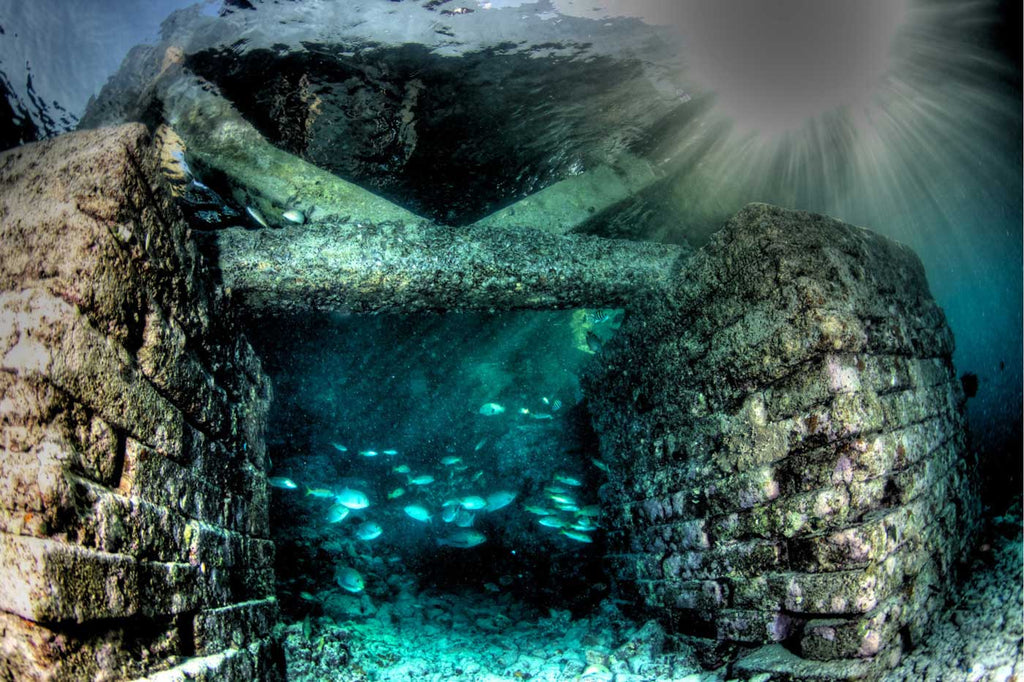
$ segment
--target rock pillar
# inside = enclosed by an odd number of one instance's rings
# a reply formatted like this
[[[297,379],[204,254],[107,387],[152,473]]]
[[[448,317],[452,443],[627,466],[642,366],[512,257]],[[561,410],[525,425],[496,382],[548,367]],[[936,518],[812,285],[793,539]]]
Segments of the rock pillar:
[[[277,676],[267,634],[276,617],[263,435],[271,388],[248,342],[225,318],[220,292],[207,275],[185,225],[159,182],[158,164],[141,125],[71,134],[9,151],[0,158],[0,475],[0,678],[24,680],[128,679],[148,675],[158,679],[252,680]]]
[[[715,662],[738,658],[735,672],[773,672],[773,679],[848,679],[875,676],[898,659],[902,643],[916,640],[944,596],[976,519],[977,505],[966,451],[962,393],[951,363],[953,339],[941,311],[930,296],[921,263],[909,249],[873,233],[821,216],[753,203],[739,213],[681,270],[677,285],[668,295],[636,304],[604,355],[604,369],[590,377],[586,387],[605,459],[614,475],[603,492],[610,547],[609,568],[621,591],[662,616],[663,620]]]

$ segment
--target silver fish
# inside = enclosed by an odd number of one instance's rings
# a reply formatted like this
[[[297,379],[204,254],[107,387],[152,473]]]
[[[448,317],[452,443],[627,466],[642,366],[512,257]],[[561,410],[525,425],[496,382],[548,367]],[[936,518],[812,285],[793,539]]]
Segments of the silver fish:
[[[496,403],[491,402],[483,405],[479,408],[479,414],[486,416],[493,416],[501,414],[505,412],[505,407]]]
[[[368,497],[364,492],[348,488],[345,488],[335,496],[336,502],[350,509],[357,510],[364,509],[370,505]]]
[[[459,527],[463,528],[467,528],[473,525],[475,518],[474,514],[464,509],[459,509],[454,518],[454,524]]]
[[[390,500],[396,499],[401,496],[405,494],[404,488],[398,487],[387,494],[387,498]]]
[[[457,503],[455,504],[449,504],[442,505],[441,516],[443,523],[450,523],[454,521],[460,509]]]
[[[365,450],[358,452],[361,456],[370,458],[371,457],[375,457],[379,454],[377,451],[370,449],[372,450]]]
[[[383,533],[383,529],[378,523],[371,521],[366,521],[358,526],[355,531],[356,537],[362,540],[369,541],[377,538]]]
[[[425,508],[419,505],[409,505],[404,508],[404,512],[411,518],[417,521],[424,522],[429,522],[432,517],[429,511]]]
[[[282,218],[291,223],[300,225],[305,222],[305,216],[300,210],[293,209],[282,212]]]
[[[475,496],[467,496],[460,499],[459,503],[464,509],[473,510],[483,509],[487,505],[487,501],[482,497],[473,495]]]
[[[268,479],[268,484],[272,487],[291,490],[298,488],[297,484],[289,478],[281,477],[272,477]]]
[[[398,451],[394,449],[386,449],[382,451],[382,455],[383,454],[387,456],[396,456],[398,453]]]
[[[426,474],[422,474],[414,476],[409,476],[407,480],[408,484],[412,485],[423,486],[433,483],[435,479],[432,475]]]
[[[365,584],[363,577],[359,572],[352,568],[344,567],[335,571],[335,581],[341,588],[353,593],[357,593],[363,591]]]
[[[455,547],[456,548],[470,548],[481,544],[486,541],[486,536],[481,532],[474,530],[467,529],[453,532],[446,537],[438,540],[439,545]]]
[[[489,512],[498,510],[510,504],[516,497],[516,493],[510,491],[502,490],[493,493],[487,496],[485,510]]]
[[[537,520],[539,524],[547,527],[558,528],[565,526],[565,521],[557,516],[543,516]]]
[[[440,459],[440,463],[444,466],[452,466],[461,462],[463,460],[459,457],[455,456],[446,456]]]
[[[563,528],[560,533],[573,540],[584,543],[592,543],[593,539],[588,535],[584,533],[568,529]]]
[[[337,523],[345,519],[349,515],[350,511],[348,507],[339,503],[332,506],[328,511],[326,518],[328,523]]]
[[[348,448],[345,446],[336,442],[332,442],[331,445],[338,451],[343,453],[348,451]]]
[[[269,224],[267,222],[261,214],[257,209],[251,206],[246,206],[246,211],[249,216],[259,225],[264,228],[269,228]]]

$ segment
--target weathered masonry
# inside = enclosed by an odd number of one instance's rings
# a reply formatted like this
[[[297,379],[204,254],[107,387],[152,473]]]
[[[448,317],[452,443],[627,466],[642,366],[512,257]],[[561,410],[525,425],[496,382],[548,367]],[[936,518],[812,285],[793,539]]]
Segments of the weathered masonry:
[[[952,337],[928,291],[921,264],[909,250],[876,234],[818,216],[753,204],[742,211],[694,256],[669,247],[580,237],[523,238],[511,230],[460,234],[427,224],[343,225],[334,239],[327,224],[262,233],[227,230],[217,237],[218,267],[207,267],[157,170],[160,158],[140,125],[66,135],[0,155],[0,432],[0,679],[277,680],[283,673],[270,633],[276,616],[263,430],[272,390],[231,309],[242,306],[363,310],[627,304],[626,322],[586,385],[605,460],[615,465],[602,520],[612,542],[607,564],[620,595],[653,612],[713,662],[732,661],[736,677],[769,671],[782,678],[875,678],[898,659],[902,646],[919,638],[941,599],[978,514],[964,444],[963,399],[951,365]],[[324,287],[339,275],[354,286]]]

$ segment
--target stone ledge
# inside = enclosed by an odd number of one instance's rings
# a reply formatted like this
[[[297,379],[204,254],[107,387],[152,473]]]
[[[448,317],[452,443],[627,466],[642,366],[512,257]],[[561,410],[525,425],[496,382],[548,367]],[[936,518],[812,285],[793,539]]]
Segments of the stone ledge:
[[[172,619],[149,621],[130,620],[105,622],[102,627],[67,627],[51,629],[10,614],[0,613],[0,679],[24,682],[75,682],[86,679],[126,679],[176,663],[181,646],[178,628]]]
[[[893,642],[901,625],[901,616],[905,606],[904,598],[890,598],[862,617],[853,619],[814,619],[806,622],[800,637],[800,652],[804,657],[816,660],[848,659],[873,657]]]
[[[277,617],[278,607],[275,596],[266,599],[250,601],[201,612],[195,616],[194,627],[196,650],[201,654],[219,651],[232,647],[240,647],[254,640],[262,639],[268,635]]]
[[[877,680],[881,677],[886,669],[893,667],[898,663],[901,653],[898,642],[872,659],[864,659],[833,661],[817,661],[804,659],[793,653],[780,644],[769,644],[739,658],[733,666],[733,674],[745,676],[748,680],[756,675],[768,673],[772,682],[865,682]]]
[[[142,562],[129,556],[99,552],[53,540],[4,535],[0,536],[0,609],[39,623],[68,621],[83,622],[89,620],[175,614],[195,609],[206,595],[200,586],[198,569],[182,563]]]
[[[252,682],[256,680],[279,680],[279,672],[272,658],[272,645],[266,642],[256,642],[244,648],[230,648],[215,654],[189,659],[173,668],[161,671],[143,678],[137,678],[131,682]]]

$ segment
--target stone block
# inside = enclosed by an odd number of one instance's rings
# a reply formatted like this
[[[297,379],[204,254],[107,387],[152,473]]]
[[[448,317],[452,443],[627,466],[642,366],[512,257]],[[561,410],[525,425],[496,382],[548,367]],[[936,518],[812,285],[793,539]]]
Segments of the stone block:
[[[179,413],[144,377],[127,351],[101,334],[70,303],[39,290],[26,289],[15,293],[0,293],[0,367],[27,380],[49,382],[120,430],[132,435],[168,456],[175,456],[181,439]]]
[[[798,617],[778,612],[768,612],[757,610],[722,609],[715,620],[717,639],[752,644],[785,641],[801,628],[803,621]]]
[[[224,522],[222,505],[224,493],[190,470],[130,437],[126,443],[124,465],[118,489],[121,494],[128,496],[137,496],[156,505],[175,510],[188,517],[218,525]]]
[[[255,640],[266,638],[277,618],[278,606],[274,597],[264,599],[249,601],[200,612],[194,617],[194,627],[196,651],[201,655],[234,647],[239,648]]]
[[[803,658],[787,649],[781,644],[775,643],[760,647],[752,652],[744,654],[737,659],[732,673],[750,679],[757,675],[767,674],[772,682],[871,682],[880,679],[885,670],[896,665],[900,656],[899,646],[889,649],[872,659],[829,661],[816,661]]]
[[[136,354],[141,371],[177,408],[209,435],[216,438],[226,434],[230,426],[230,404],[226,392],[216,384],[213,377],[190,348],[189,340],[180,325],[157,308],[151,306],[146,317],[141,345]]]
[[[800,636],[800,652],[802,656],[816,660],[828,660],[866,658],[874,657],[883,650],[892,646],[898,638],[898,632],[901,625],[904,602],[902,598],[896,597],[885,601],[869,613],[857,618],[825,619],[815,619],[807,621]]]
[[[77,622],[144,615],[149,616],[168,615],[194,610],[204,597],[204,590],[197,588],[198,571],[186,564],[167,562],[142,562],[126,555],[104,553],[52,540],[2,534],[0,538],[0,609],[40,623],[70,620]]]
[[[0,679],[30,682],[73,682],[85,679],[126,679],[175,664],[179,659],[182,646],[179,630],[173,619],[158,619],[147,622],[129,621],[111,623],[109,628],[67,627],[52,629],[10,614],[0,613]]]

